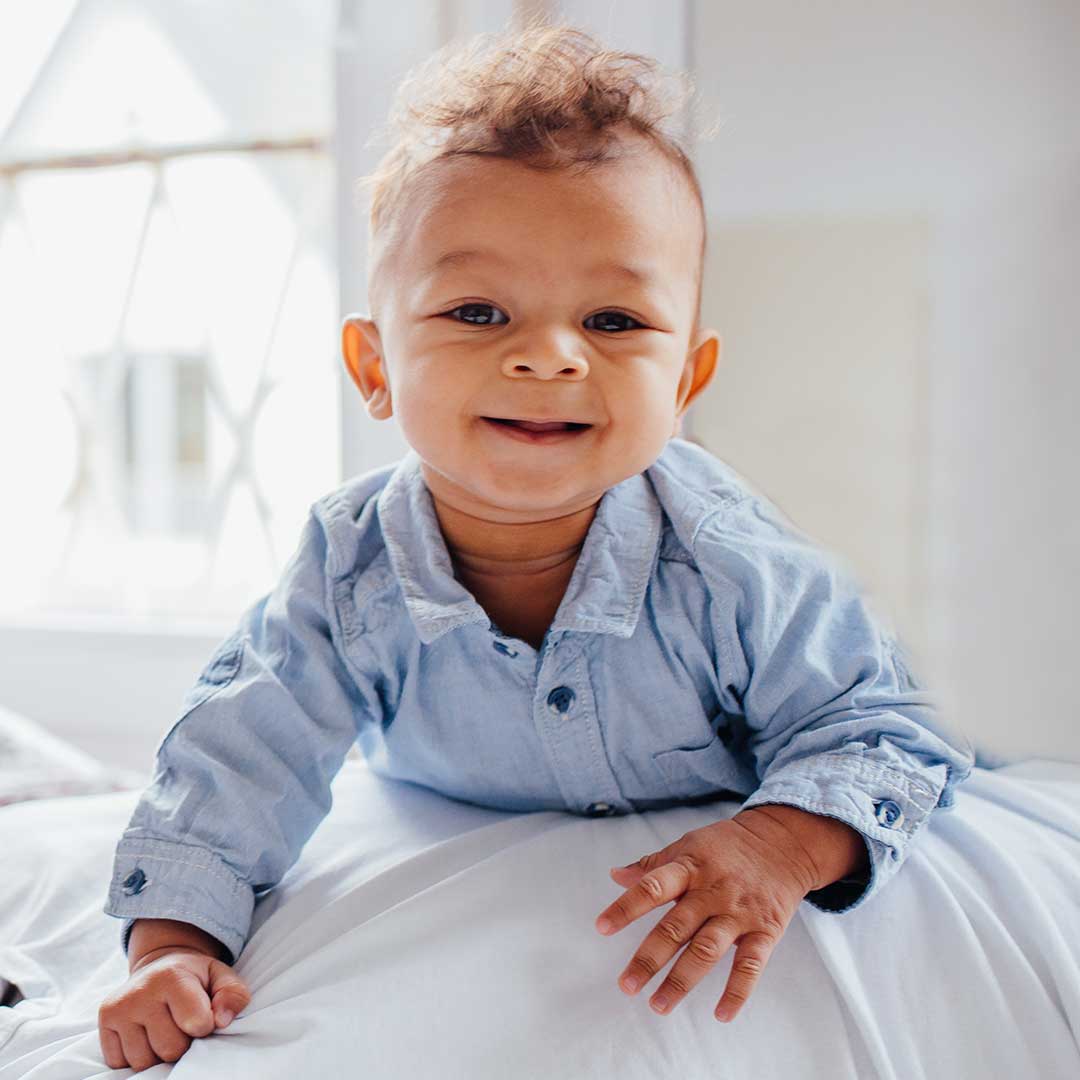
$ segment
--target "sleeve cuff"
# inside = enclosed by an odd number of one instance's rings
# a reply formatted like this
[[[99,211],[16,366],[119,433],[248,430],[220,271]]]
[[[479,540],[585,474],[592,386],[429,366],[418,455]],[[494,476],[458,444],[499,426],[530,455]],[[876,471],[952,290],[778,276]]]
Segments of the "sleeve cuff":
[[[254,894],[251,886],[239,878],[216,853],[204,848],[167,840],[134,837],[121,839],[116,849],[113,872],[104,909],[105,914],[125,919],[121,928],[121,945],[126,956],[132,927],[138,918],[165,918],[191,923],[217,938],[230,953],[230,965],[236,962],[249,934],[254,905]]]
[[[842,820],[862,835],[869,851],[869,875],[847,877],[806,895],[805,899],[820,910],[836,913],[846,912],[866,902],[898,871],[907,855],[911,840],[937,804],[946,778],[943,766],[923,771],[916,777],[848,751],[837,750],[790,762],[768,773],[760,787],[743,803],[742,809],[764,804],[783,804]]]

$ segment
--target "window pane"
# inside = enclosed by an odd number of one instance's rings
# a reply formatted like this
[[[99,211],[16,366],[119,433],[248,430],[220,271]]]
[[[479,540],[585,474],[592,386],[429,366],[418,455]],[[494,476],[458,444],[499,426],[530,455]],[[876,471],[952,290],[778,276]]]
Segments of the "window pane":
[[[340,482],[336,271],[331,229],[333,170],[325,146],[331,112],[332,0],[304,7],[229,3],[214,7],[251,31],[242,58],[206,49],[208,8],[160,3],[133,5],[83,0],[26,88],[0,156],[20,169],[0,186],[0,498],[6,509],[0,568],[0,611],[230,617],[271,585],[296,544],[309,504]],[[61,167],[57,157],[131,145],[133,132],[146,144],[188,140],[184,153],[105,167]],[[287,131],[290,139],[308,138],[307,147],[223,152],[197,139],[264,140],[283,124],[282,97],[291,99],[283,115],[308,125]],[[282,66],[277,45],[288,40],[290,63]]]

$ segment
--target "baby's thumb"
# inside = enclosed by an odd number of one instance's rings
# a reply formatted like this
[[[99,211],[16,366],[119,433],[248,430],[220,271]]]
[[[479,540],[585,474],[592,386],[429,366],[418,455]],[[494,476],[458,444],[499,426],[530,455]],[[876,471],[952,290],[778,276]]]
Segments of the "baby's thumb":
[[[657,867],[670,861],[679,842],[677,842],[657,851],[646,854],[634,862],[618,867],[612,867],[609,872],[616,875],[622,875],[628,878],[634,878],[649,872]]]
[[[220,960],[213,960],[210,967],[209,978],[209,993],[216,1026],[225,1028],[232,1021],[233,1017],[244,1009],[250,1002],[251,995],[246,985],[233,969]]]

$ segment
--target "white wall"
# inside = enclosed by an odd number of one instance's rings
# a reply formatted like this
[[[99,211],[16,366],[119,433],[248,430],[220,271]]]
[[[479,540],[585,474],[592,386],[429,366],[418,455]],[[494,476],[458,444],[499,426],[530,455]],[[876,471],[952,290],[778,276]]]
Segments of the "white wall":
[[[928,651],[928,623],[924,524],[927,518],[927,359],[926,354],[929,229],[925,218],[910,216],[851,217],[822,215],[796,219],[717,224],[711,229],[706,321],[721,328],[723,340],[717,375],[694,412],[695,437],[738,470],[826,547],[843,555],[871,597],[880,616],[890,621],[916,655]]]
[[[756,479],[805,527],[845,553],[884,591],[901,627],[923,654],[921,668],[956,721],[981,745],[1007,753],[1044,753],[1080,761],[1080,709],[1072,692],[1080,586],[1080,508],[1076,500],[1080,442],[1074,413],[1080,400],[1080,264],[1080,6],[991,0],[901,6],[851,0],[805,5],[786,0],[697,3],[693,36],[698,84],[725,120],[719,135],[697,148],[712,230],[704,316],[730,332],[729,353],[694,429],[709,447]],[[865,483],[880,469],[916,528],[906,557],[889,535],[875,551],[873,531],[888,518],[888,505],[868,486],[867,516],[842,507],[844,485]],[[755,441],[751,402],[795,421]],[[816,409],[823,417],[822,442],[807,448],[804,419]],[[840,417],[846,409],[856,437],[845,463]],[[867,364],[895,387],[886,395],[863,376]],[[893,379],[905,367],[920,384],[897,390]],[[823,373],[817,386],[800,376],[806,364]],[[876,416],[884,422],[884,445],[868,429]],[[806,251],[816,229],[820,259]],[[903,457],[920,431],[926,444]]]
[[[788,0],[657,5],[647,0],[580,0],[560,7],[618,47],[650,52],[669,65],[693,63],[700,87],[726,120],[718,136],[696,148],[711,224],[704,315],[725,333],[725,354],[716,381],[692,416],[696,434],[771,495],[803,526],[850,559],[922,657],[921,668],[958,722],[982,745],[1003,751],[1080,758],[1080,713],[1070,689],[1080,591],[1080,520],[1074,475],[1080,455],[1073,413],[1080,398],[1080,315],[1075,297],[1080,246],[1080,79],[1074,59],[1080,45],[1080,8],[1076,4],[951,0],[918,8],[843,0],[807,5]],[[102,756],[139,769],[227,625],[164,636],[147,628],[50,630],[0,626],[0,690],[4,701]],[[403,0],[389,19],[382,7],[346,0],[347,30],[339,45],[339,104],[354,109],[356,122],[338,133],[343,184],[372,163],[362,144],[385,111],[397,74],[457,25],[492,30],[518,5],[508,0],[459,0],[439,6]],[[343,395],[346,465],[395,457],[400,446],[388,424],[375,428],[349,393]],[[342,189],[342,310],[364,307],[363,233]],[[757,415],[749,403],[771,396]]]

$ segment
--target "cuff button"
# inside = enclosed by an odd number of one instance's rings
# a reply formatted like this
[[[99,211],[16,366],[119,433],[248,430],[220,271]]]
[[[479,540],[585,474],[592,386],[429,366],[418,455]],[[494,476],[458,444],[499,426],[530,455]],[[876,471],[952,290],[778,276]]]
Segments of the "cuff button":
[[[876,819],[881,826],[888,828],[898,828],[904,821],[903,811],[897,803],[891,800],[884,800],[876,805]]]
[[[132,895],[140,893],[144,889],[147,878],[143,869],[136,867],[122,883],[123,891],[128,895]]]

